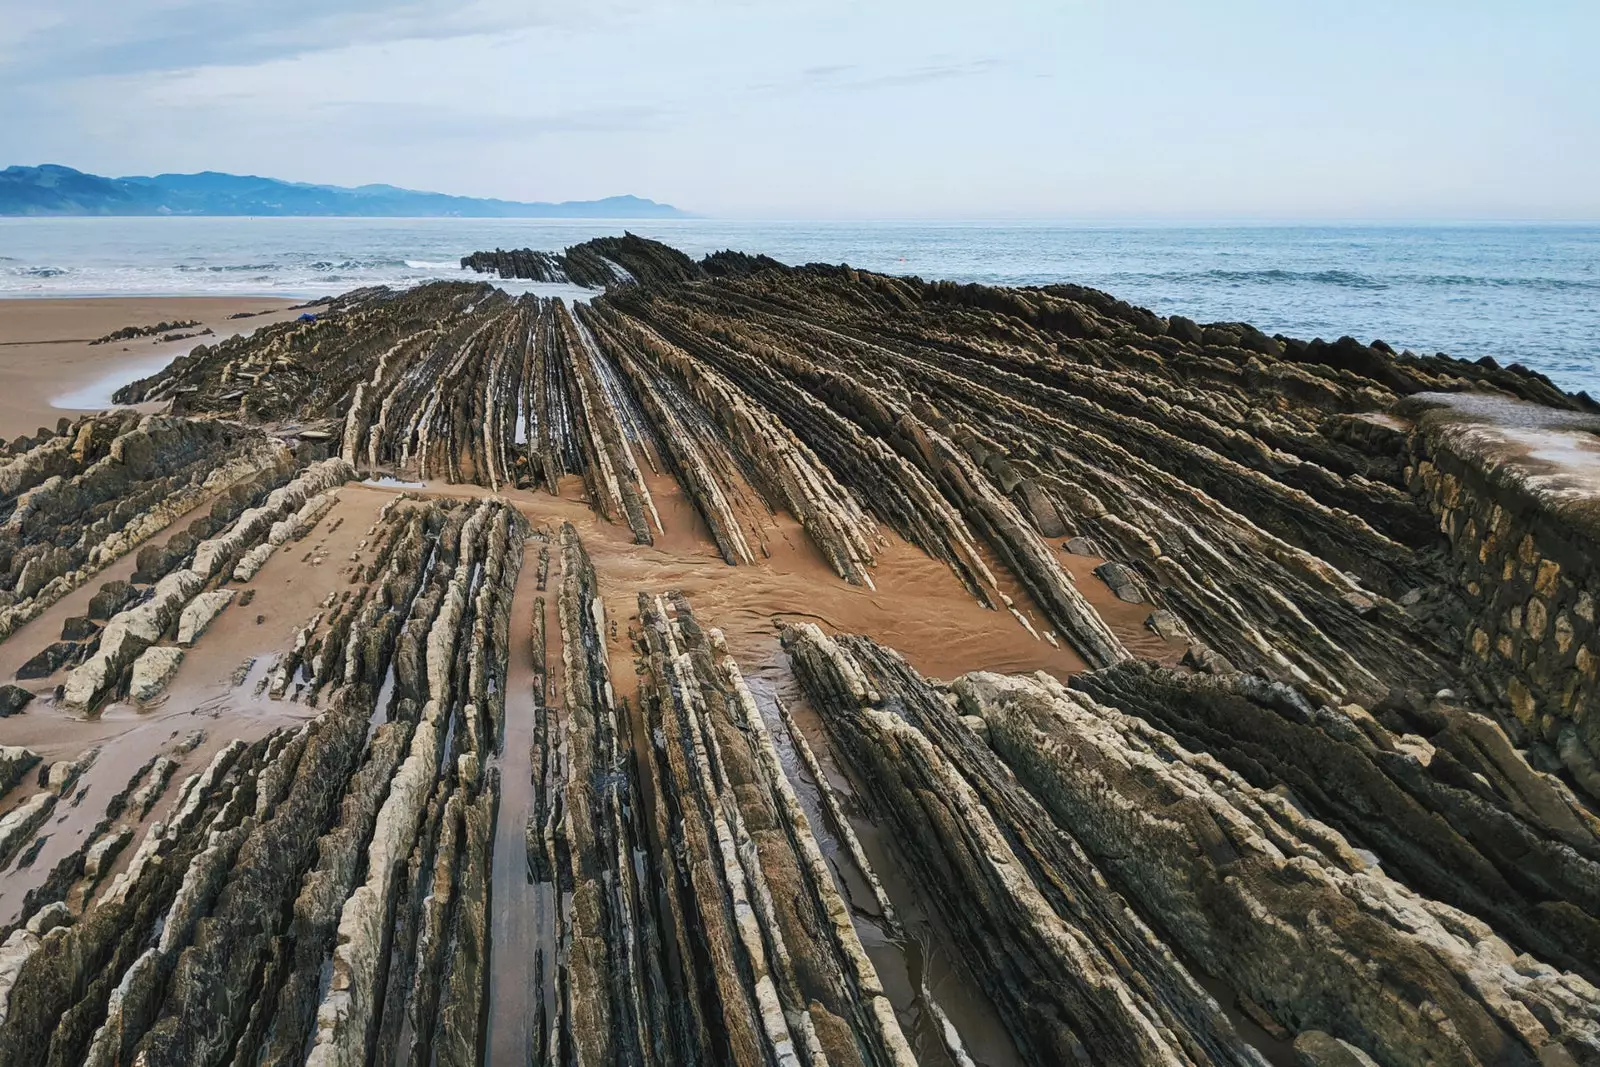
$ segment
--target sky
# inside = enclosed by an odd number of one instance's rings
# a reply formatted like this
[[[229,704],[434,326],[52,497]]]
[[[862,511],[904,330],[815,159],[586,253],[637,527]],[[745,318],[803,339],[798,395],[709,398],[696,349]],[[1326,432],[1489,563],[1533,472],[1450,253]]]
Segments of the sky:
[[[111,176],[214,169],[344,185],[378,182],[450,193],[524,200],[588,199],[631,192],[711,216],[764,218],[1600,219],[1600,4],[1593,0],[964,0],[53,0],[0,0],[0,165],[55,162]]]

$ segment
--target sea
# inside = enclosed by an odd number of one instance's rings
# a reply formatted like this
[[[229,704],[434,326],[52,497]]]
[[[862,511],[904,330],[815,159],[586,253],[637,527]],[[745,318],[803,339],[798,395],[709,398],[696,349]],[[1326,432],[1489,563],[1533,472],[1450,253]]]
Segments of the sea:
[[[1600,396],[1600,224],[1131,224],[1017,221],[862,221],[233,218],[0,218],[0,297],[229,294],[316,297],[368,285],[406,286],[437,279],[477,278],[459,267],[459,257],[476,250],[529,247],[553,251],[595,236],[629,231],[665,242],[695,257],[724,248],[767,254],[787,263],[827,262],[894,274],[999,285],[1037,285],[1063,281],[1095,287],[1161,314],[1181,313],[1201,322],[1246,321],[1270,334],[1385,341],[1399,349],[1520,363],[1547,374],[1562,387]]]

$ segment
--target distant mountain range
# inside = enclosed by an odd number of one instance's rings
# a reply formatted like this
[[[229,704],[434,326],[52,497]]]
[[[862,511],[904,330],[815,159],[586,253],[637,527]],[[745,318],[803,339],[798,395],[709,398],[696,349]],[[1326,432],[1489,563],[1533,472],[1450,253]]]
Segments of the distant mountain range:
[[[541,218],[668,218],[691,217],[673,206],[629,195],[559,203],[523,202],[475,198],[409,190],[387,185],[366,185],[354,188],[289,182],[269,178],[213,172],[111,178],[84,173],[66,166],[48,164],[40,166],[12,166],[0,171],[0,216],[295,216]]]

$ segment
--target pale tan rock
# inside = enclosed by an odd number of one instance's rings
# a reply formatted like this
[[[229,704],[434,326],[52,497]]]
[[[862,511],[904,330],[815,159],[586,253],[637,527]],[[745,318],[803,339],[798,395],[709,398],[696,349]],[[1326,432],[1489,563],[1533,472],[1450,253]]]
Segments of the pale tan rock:
[[[191,647],[215,619],[232,601],[236,594],[236,590],[216,590],[198,594],[183,609],[178,619],[177,641],[180,646]]]
[[[142,703],[152,700],[161,693],[176,672],[184,657],[183,649],[161,646],[156,646],[146,650],[134,663],[129,693],[132,699]]]

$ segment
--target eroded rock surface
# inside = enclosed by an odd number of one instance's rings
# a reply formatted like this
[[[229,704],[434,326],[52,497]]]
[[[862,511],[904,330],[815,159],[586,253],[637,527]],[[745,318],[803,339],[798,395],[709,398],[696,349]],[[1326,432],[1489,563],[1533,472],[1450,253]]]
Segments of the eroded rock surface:
[[[588,303],[511,295],[483,283],[357,291],[320,303],[315,316],[199,348],[119,395],[170,411],[73,420],[0,449],[0,635],[28,641],[0,732],[188,713],[215,736],[173,734],[122,767],[115,746],[0,750],[0,861],[29,871],[16,920],[0,929],[0,1064],[1600,1064],[1600,412],[1522,369],[1164,317],[1070,284],[1015,290],[857,272],[718,252],[700,261],[632,235],[537,252],[474,253],[463,264],[596,290]],[[945,684],[921,675],[893,650],[917,584],[945,582],[1054,674],[970,670]],[[378,513],[326,592],[279,613],[281,552],[312,572],[356,499]],[[219,698],[178,694],[221,630],[261,637]],[[190,657],[165,702],[107,710]],[[833,606],[870,601],[883,627],[839,636]],[[956,646],[906,651],[949,679]],[[22,629],[119,558],[99,588]],[[514,1026],[490,1009],[514,982]]]

